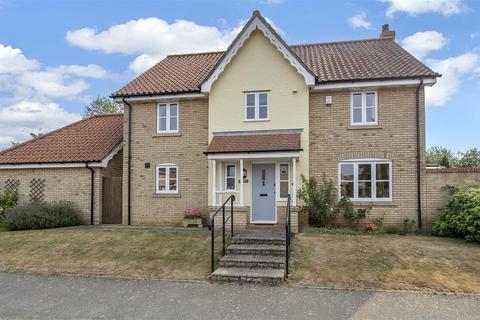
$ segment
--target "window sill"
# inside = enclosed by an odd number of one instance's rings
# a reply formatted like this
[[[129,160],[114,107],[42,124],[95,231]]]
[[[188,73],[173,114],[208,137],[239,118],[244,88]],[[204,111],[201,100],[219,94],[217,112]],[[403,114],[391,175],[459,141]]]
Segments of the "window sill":
[[[371,129],[383,129],[383,127],[379,125],[349,125],[348,128],[348,130],[354,130]]]
[[[151,136],[154,138],[161,137],[178,137],[182,135],[180,132],[167,132],[165,133],[157,133]]]
[[[180,193],[155,193],[151,196],[154,198],[179,198],[181,197]]]
[[[380,206],[391,207],[395,206],[393,201],[391,200],[387,201],[352,201],[352,204],[355,206],[364,206],[366,207],[370,205],[377,207]]]
[[[245,119],[244,122],[265,122],[270,121],[270,119]]]

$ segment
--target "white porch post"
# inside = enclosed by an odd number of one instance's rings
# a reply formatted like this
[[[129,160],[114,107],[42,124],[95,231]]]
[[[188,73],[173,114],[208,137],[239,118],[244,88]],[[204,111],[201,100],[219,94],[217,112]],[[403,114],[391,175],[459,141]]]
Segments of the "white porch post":
[[[296,178],[296,158],[292,158],[292,205],[295,206],[296,206],[297,199],[297,195]]]
[[[212,206],[216,206],[216,160],[212,160]]]
[[[243,159],[240,159],[240,206],[244,206],[244,191],[243,174],[243,170],[244,166]]]

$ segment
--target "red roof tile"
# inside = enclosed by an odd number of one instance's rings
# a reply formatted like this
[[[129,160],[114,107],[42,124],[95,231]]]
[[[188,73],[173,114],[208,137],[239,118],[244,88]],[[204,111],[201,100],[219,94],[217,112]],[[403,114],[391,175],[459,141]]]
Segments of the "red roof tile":
[[[289,46],[293,51],[317,78],[317,83],[341,81],[412,78],[440,76],[427,67],[391,39],[368,39],[363,40],[299,45]],[[201,84],[205,81],[211,71],[222,56],[224,52],[211,52],[205,53],[174,55],[168,56],[121,89],[114,93],[113,96],[168,94],[194,92],[199,92]]]
[[[100,115],[87,118],[18,145],[12,148],[0,152],[0,164],[55,163],[84,162],[95,162],[100,161],[113,151],[113,149],[121,143],[123,138],[123,114],[117,114],[113,115]]]
[[[278,134],[257,134],[235,135],[220,135],[214,136],[207,149],[207,153],[221,153],[244,152],[257,152],[280,151],[301,151],[300,133],[280,133]]]

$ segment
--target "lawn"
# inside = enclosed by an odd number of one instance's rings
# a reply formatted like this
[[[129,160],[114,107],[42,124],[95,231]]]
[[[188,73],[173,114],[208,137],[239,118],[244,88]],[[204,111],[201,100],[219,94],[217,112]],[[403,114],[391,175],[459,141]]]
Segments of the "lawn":
[[[100,229],[78,228],[44,230],[28,231],[0,232],[0,271],[23,271],[46,274],[66,274],[99,275],[178,279],[205,279],[210,270],[210,243],[209,232],[151,232],[118,230],[110,231]]]
[[[290,278],[293,283],[305,285],[357,288],[371,288],[417,290],[427,290],[474,293],[480,293],[480,245],[453,239],[423,236],[373,235],[323,234],[310,231],[304,234],[298,235],[294,238],[292,256],[293,266]]]

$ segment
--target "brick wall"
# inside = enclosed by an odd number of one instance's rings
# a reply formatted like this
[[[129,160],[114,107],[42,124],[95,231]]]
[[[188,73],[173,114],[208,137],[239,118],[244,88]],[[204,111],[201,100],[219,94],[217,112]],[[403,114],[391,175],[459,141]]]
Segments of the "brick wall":
[[[350,127],[351,90],[310,93],[310,175],[320,179],[323,173],[337,184],[338,180],[338,163],[342,160],[364,158],[378,158],[391,160],[393,172],[393,202],[385,204],[375,204],[371,214],[385,216],[385,224],[399,224],[406,218],[417,220],[416,149],[415,87],[384,88],[377,90],[378,98],[378,126],[370,127]],[[424,93],[421,89],[420,109],[421,137],[421,167],[424,167],[425,148],[424,141]],[[331,106],[325,106],[325,95],[332,96],[333,102]],[[420,174],[424,176],[424,169]]]
[[[203,153],[207,149],[208,139],[208,99],[203,99],[179,101],[179,134],[167,135],[157,135],[156,130],[156,103],[133,103],[132,122],[131,197],[131,224],[160,225],[180,225],[183,219],[182,210],[194,207],[201,209],[208,216],[207,202],[208,194],[208,175],[207,158]],[[156,165],[162,163],[173,163],[178,165],[179,185],[179,193],[170,195],[155,194],[155,177]],[[123,206],[123,222],[127,224],[128,156],[128,106],[125,106],[124,145]],[[145,163],[150,163],[150,168],[145,168]]]
[[[426,189],[425,196],[426,200],[425,221],[425,225],[427,228],[431,228],[441,209],[446,203],[448,199],[449,193],[444,187],[449,186],[459,187],[465,185],[465,181],[469,180],[480,182],[480,168],[452,168],[450,169],[427,169],[426,173],[425,182]]]

